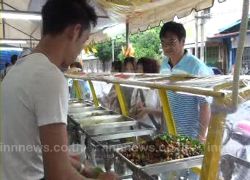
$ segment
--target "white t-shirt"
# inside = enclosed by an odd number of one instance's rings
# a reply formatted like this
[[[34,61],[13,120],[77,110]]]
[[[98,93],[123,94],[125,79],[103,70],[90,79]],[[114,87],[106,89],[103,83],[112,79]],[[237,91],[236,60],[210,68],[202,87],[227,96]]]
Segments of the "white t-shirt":
[[[161,106],[159,96],[157,92],[157,90],[148,89],[142,89],[142,91],[144,96],[145,102],[145,107],[151,108],[157,110],[161,110]],[[134,109],[136,105],[137,104],[141,102],[143,103],[141,99],[140,92],[139,94],[139,89],[134,89],[132,94],[131,101],[131,107],[130,111],[134,111],[137,109]],[[152,121],[148,115],[149,114],[145,114],[141,119],[136,119],[142,122],[155,128],[154,123],[153,125]],[[154,115],[154,117],[155,121],[159,124],[161,123],[161,117],[158,117]]]
[[[39,134],[39,127],[45,125],[57,123],[67,123],[68,97],[68,92],[67,83],[62,72],[44,55],[40,53],[36,53],[25,57],[14,66],[10,70],[4,79],[2,84],[3,106],[3,141],[2,150],[4,150],[3,155],[3,180],[37,180],[43,178],[44,174],[43,162],[41,148],[41,144]]]

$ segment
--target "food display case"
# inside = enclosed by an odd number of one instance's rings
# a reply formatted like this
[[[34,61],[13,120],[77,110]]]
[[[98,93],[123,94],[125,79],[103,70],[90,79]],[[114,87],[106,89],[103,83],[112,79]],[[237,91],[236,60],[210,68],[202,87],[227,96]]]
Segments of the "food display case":
[[[153,135],[155,131],[152,127],[128,117],[105,109],[106,108],[100,107],[89,106],[85,104],[78,103],[74,104],[71,104],[69,108],[69,117],[76,122],[79,123],[80,127],[89,135],[97,141],[103,141],[119,139],[133,137],[149,135]]]
[[[68,122],[68,127],[71,127],[70,135],[71,142],[79,143],[86,145],[86,154],[88,158],[93,165],[97,165],[101,166],[108,171],[114,168],[114,158],[112,149],[118,146],[121,147],[133,143],[138,137],[145,136],[149,137],[154,135],[155,131],[152,127],[134,120],[134,119],[124,116],[108,110],[100,106],[96,107],[85,102],[74,102],[69,105]]]
[[[103,81],[107,83],[113,83],[117,94],[123,118],[128,118],[128,111],[121,88],[121,84],[139,88],[141,87],[145,87],[153,89],[157,89],[160,97],[163,113],[166,123],[168,134],[177,137],[177,132],[175,122],[171,113],[170,105],[168,101],[168,96],[167,91],[173,91],[179,93],[197,96],[206,96],[211,97],[212,105],[212,115],[208,131],[207,139],[202,153],[189,157],[183,157],[176,159],[166,159],[158,162],[154,162],[147,164],[138,164],[133,161],[123,153],[127,149],[136,144],[141,143],[138,139],[134,139],[128,143],[124,143],[123,147],[114,146],[111,151],[113,154],[111,155],[115,162],[115,169],[120,169],[116,167],[127,167],[132,171],[134,179],[142,179],[142,176],[146,174],[145,179],[155,179],[157,175],[173,170],[191,168],[195,173],[200,174],[201,179],[204,180],[218,179],[220,174],[220,165],[223,134],[227,115],[233,112],[232,99],[232,88],[233,76],[193,77],[183,75],[178,75],[172,76],[168,75],[138,74],[85,74],[79,73],[77,74],[65,74],[65,76],[69,78],[93,81]],[[250,99],[250,76],[240,76],[239,101],[241,103]],[[103,132],[99,131],[95,132],[95,125],[91,125],[92,131],[89,131],[90,139],[97,142],[101,147],[105,147],[105,141],[112,144],[113,138],[108,139],[96,138],[94,137],[103,137]],[[141,130],[134,128],[128,129],[128,133],[131,132]],[[155,134],[151,134],[152,139],[148,139],[147,142],[153,140],[157,137]],[[99,104],[96,100],[94,104],[97,109]],[[211,151],[211,147],[216,147],[216,150]],[[124,170],[120,170],[120,174],[124,174]],[[121,135],[125,133],[123,131],[119,131]],[[97,96],[92,98],[97,100]],[[92,91],[95,89],[92,86]]]

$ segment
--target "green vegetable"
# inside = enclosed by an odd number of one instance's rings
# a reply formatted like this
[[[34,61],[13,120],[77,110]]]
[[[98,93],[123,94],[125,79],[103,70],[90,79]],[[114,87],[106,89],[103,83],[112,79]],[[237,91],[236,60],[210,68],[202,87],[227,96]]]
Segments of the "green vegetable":
[[[94,173],[97,178],[101,173],[103,173],[105,172],[101,169],[103,168],[97,167],[96,166],[93,170]]]

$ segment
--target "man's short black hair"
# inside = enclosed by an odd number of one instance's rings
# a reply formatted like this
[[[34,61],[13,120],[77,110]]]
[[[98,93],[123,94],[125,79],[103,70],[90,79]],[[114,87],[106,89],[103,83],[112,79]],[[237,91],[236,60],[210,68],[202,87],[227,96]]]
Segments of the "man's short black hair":
[[[94,26],[95,26],[97,22],[97,16],[93,7],[92,7],[88,4],[87,0],[48,0],[42,9],[43,27],[42,31],[43,35],[52,34],[58,34],[64,31],[68,26],[76,24],[81,24],[82,26],[82,31],[90,28],[92,24]]]
[[[186,37],[186,31],[183,25],[182,24],[171,21],[166,23],[162,26],[160,33],[160,39],[162,39],[168,31],[169,32],[173,33],[178,37],[179,41],[183,38],[185,39]]]
[[[11,56],[11,63],[13,66],[16,62],[18,58],[19,57],[15,54]]]

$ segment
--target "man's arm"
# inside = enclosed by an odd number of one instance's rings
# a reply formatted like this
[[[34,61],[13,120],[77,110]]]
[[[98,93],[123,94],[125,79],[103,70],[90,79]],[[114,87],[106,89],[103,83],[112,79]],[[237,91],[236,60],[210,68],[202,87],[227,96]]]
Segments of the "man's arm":
[[[73,167],[70,162],[70,159],[68,155],[67,146],[68,142],[67,137],[66,125],[62,123],[58,123],[56,124],[52,124],[39,127],[41,144],[42,144],[43,148],[43,159],[45,175],[46,180],[82,180],[85,178],[79,174]]]
[[[198,137],[201,142],[204,142],[206,139],[206,135],[208,127],[210,120],[211,114],[210,105],[207,103],[202,103],[204,104],[200,104],[200,128],[199,137]]]

